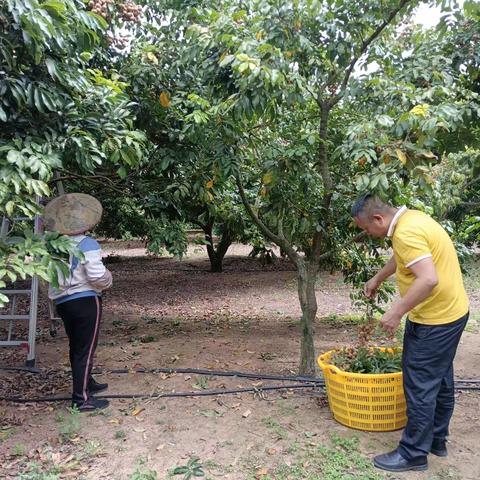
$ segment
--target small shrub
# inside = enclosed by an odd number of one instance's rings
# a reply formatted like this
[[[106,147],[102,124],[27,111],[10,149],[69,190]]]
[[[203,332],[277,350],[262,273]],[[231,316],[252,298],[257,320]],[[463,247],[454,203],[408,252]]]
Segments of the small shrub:
[[[156,470],[150,469],[148,469],[145,465],[143,461],[141,461],[137,466],[134,472],[129,476],[128,480],[157,480],[157,474]]]
[[[77,436],[79,432],[81,427],[80,422],[80,413],[77,407],[73,407],[69,409],[69,414],[66,416],[60,415],[57,419],[60,423],[59,430],[61,435],[63,439],[67,440],[71,440]]]
[[[12,454],[15,456],[20,456],[20,457],[25,455],[25,449],[24,445],[20,444],[15,444]]]
[[[183,480],[189,480],[194,477],[204,477],[205,473],[202,466],[199,462],[199,457],[192,457],[187,463],[186,465],[177,467],[174,469],[172,473],[174,476],[179,475],[183,475]]]

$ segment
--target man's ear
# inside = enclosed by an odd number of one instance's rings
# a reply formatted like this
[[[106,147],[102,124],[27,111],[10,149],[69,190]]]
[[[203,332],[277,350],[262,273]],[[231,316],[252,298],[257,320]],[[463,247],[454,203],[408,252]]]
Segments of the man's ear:
[[[380,223],[383,223],[384,221],[384,217],[382,215],[378,214],[373,214],[372,216],[372,220],[374,220]]]

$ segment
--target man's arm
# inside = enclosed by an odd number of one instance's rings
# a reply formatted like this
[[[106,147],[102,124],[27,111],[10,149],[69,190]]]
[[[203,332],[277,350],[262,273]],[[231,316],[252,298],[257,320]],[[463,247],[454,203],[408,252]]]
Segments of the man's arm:
[[[432,291],[438,283],[438,278],[435,266],[431,257],[427,257],[417,262],[409,267],[414,274],[416,278],[411,286],[405,296],[394,302],[389,310],[384,315],[381,321],[381,325],[384,330],[391,333],[395,331],[400,323],[402,316],[424,301],[430,295]]]
[[[378,287],[388,278],[395,273],[397,265],[393,255],[389,260],[379,272],[371,279],[367,282],[364,287],[364,291],[365,295],[369,298],[374,298],[377,292]]]

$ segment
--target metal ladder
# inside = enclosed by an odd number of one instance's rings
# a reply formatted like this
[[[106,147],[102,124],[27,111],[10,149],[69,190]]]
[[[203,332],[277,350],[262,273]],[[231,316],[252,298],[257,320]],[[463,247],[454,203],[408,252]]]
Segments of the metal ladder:
[[[8,322],[7,335],[5,340],[0,340],[0,347],[23,347],[27,349],[27,354],[26,367],[35,367],[35,347],[38,304],[39,282],[38,276],[33,276],[31,282],[30,289],[2,289],[0,292],[10,297],[10,310],[9,314],[0,314],[0,321],[4,321]],[[23,321],[28,320],[28,335],[27,339],[13,339],[13,328],[14,322]],[[0,233],[0,239],[5,240],[8,235],[10,227],[15,221],[20,221],[25,220],[32,221],[27,217],[22,217],[14,218],[12,222],[8,217],[3,217]],[[28,315],[16,314],[17,301],[17,297],[22,295],[29,295],[30,298]],[[34,233],[40,233],[40,215],[35,215],[34,220]],[[36,197],[37,204],[40,202],[40,198]]]
[[[35,352],[37,321],[39,289],[39,280],[37,276],[33,276],[31,282],[30,289],[6,289],[0,290],[0,292],[10,297],[10,310],[9,314],[0,314],[0,321],[8,321],[7,336],[5,340],[0,340],[0,347],[14,347],[19,346],[27,349],[27,354],[26,367],[34,368],[36,359]],[[13,326],[14,322],[28,320],[28,338],[23,340],[19,339],[13,339]],[[52,301],[48,300],[48,309],[50,320],[50,335],[54,338],[57,334],[57,329],[61,319],[56,315],[55,308]],[[30,295],[29,310],[28,315],[20,315],[16,314],[17,297],[21,295]],[[12,223],[10,218],[3,216],[0,232],[0,239],[5,240],[8,235],[10,227]],[[41,233],[41,220],[39,215],[34,215],[34,234]],[[58,196],[65,194],[62,180],[56,180],[56,188]],[[25,220],[32,221],[27,217],[18,217],[13,219],[13,222]],[[37,195],[35,198],[37,204],[40,204],[41,198]],[[60,178],[58,172],[54,172],[54,179]]]

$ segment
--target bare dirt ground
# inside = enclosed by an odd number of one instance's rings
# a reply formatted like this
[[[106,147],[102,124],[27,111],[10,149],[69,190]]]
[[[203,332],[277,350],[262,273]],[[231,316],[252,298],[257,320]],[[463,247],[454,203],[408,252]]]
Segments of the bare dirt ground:
[[[112,399],[110,408],[98,414],[70,415],[67,402],[14,404],[0,401],[0,479],[52,480],[58,478],[138,480],[188,478],[186,473],[173,476],[173,470],[197,457],[207,479],[293,479],[395,479],[430,480],[453,479],[477,480],[480,470],[479,441],[480,391],[458,391],[448,458],[431,457],[428,472],[388,475],[371,468],[371,456],[395,447],[401,432],[373,433],[351,430],[333,421],[322,389],[304,388],[216,396],[145,399]],[[235,244],[226,259],[224,273],[208,274],[208,262],[202,248],[192,246],[185,260],[146,257],[137,242],[104,244],[115,286],[104,296],[103,323],[95,367],[108,370],[127,369],[130,373],[97,375],[98,381],[109,381],[109,394],[149,394],[263,387],[287,382],[194,374],[134,373],[139,368],[189,368],[296,375],[299,356],[298,304],[295,273],[288,261],[266,266],[246,257],[249,248]],[[41,303],[37,363],[43,374],[0,371],[0,396],[19,394],[31,397],[70,393],[67,340],[62,327],[57,337],[49,337],[45,303]],[[340,316],[351,311],[348,292],[340,276],[324,272],[318,282],[317,295],[319,306],[316,342],[318,353],[353,342],[356,327]],[[472,320],[463,337],[456,361],[456,375],[460,378],[479,378],[480,339],[476,313],[480,302],[475,275],[467,280],[472,302]],[[23,351],[0,349],[0,366],[23,365]]]

